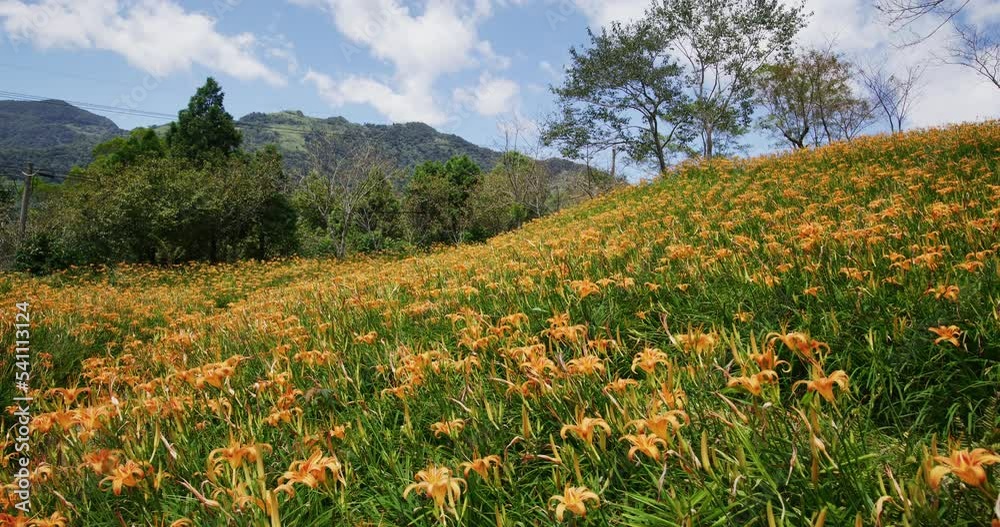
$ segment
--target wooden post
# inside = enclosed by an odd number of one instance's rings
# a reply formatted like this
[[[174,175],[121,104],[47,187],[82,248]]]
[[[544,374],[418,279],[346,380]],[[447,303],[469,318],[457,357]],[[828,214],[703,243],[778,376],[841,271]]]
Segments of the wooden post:
[[[27,172],[22,173],[25,177],[25,184],[22,197],[19,220],[18,231],[19,239],[23,239],[25,235],[28,210],[30,202],[30,197],[32,190],[33,179],[35,175],[33,164],[29,163],[27,168]]]

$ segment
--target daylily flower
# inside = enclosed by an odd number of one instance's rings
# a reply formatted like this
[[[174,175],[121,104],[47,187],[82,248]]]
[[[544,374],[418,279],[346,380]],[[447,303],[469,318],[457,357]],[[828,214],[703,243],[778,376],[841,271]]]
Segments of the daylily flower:
[[[439,437],[442,435],[447,435],[451,437],[457,436],[465,428],[465,421],[462,419],[454,419],[449,421],[442,421],[434,423],[430,425],[430,430],[434,433],[435,437]]]
[[[836,384],[842,392],[848,389],[848,375],[842,370],[838,370],[826,377],[820,368],[817,365],[813,370],[813,379],[808,381],[803,380],[796,382],[793,386],[793,390],[798,386],[802,384],[806,385],[807,391],[819,393],[825,399],[831,403],[835,403],[835,398],[833,388]]]
[[[953,474],[966,484],[975,487],[981,487],[986,481],[986,475],[985,466],[1000,463],[1000,457],[995,453],[983,448],[978,448],[971,451],[964,449],[951,451],[950,456],[934,456],[933,460],[940,464],[931,469],[927,477],[928,482],[935,491],[939,489],[942,478],[948,474]]]
[[[466,481],[461,478],[452,477],[449,467],[439,467],[432,464],[415,475],[416,482],[409,485],[404,489],[403,498],[406,499],[410,492],[414,491],[428,498],[433,499],[437,508],[443,510],[446,504],[453,509],[462,492],[462,488],[466,486]]]
[[[778,383],[778,374],[773,370],[768,369],[749,376],[731,376],[727,382],[727,388],[741,388],[755,396],[760,396],[764,385]]]
[[[929,328],[929,331],[937,335],[938,337],[934,342],[935,345],[943,342],[948,342],[957,347],[960,346],[959,337],[961,336],[962,332],[958,326],[953,325],[949,326],[941,326],[934,328]]]
[[[667,441],[671,440],[678,431],[686,424],[690,424],[690,419],[687,413],[682,410],[672,410],[662,414],[656,414],[643,419],[635,420],[629,424],[636,426],[638,431],[647,430],[652,433],[657,437]]]
[[[293,462],[288,469],[278,480],[279,485],[274,492],[285,492],[291,496],[295,494],[293,484],[302,484],[312,488],[316,488],[328,480],[327,471],[332,475],[333,481],[346,485],[346,481],[343,474],[343,466],[335,455],[324,456],[320,450],[316,448],[308,459]]]
[[[561,428],[560,435],[565,440],[568,433],[572,433],[588,444],[592,445],[596,430],[603,429],[605,437],[609,436],[611,432],[611,428],[605,420],[601,418],[594,418],[578,416],[577,424],[569,425],[565,425]]]
[[[555,514],[557,521],[562,522],[566,511],[572,512],[575,516],[585,517],[587,512],[586,503],[588,500],[594,502],[595,506],[599,506],[600,500],[597,494],[587,488],[582,486],[574,487],[566,485],[563,495],[556,495],[551,498],[550,502],[554,501],[559,502],[555,509]]]
[[[632,363],[632,371],[635,372],[637,366],[650,375],[655,372],[656,366],[661,364],[668,365],[670,360],[667,355],[659,349],[646,347],[643,351],[636,354]]]
[[[659,462],[661,455],[660,446],[666,447],[666,441],[655,434],[644,434],[626,435],[622,439],[629,441],[632,445],[628,453],[628,460],[633,461],[637,452],[641,453]]]
[[[602,359],[593,355],[586,355],[581,357],[573,359],[567,362],[567,373],[574,374],[590,375],[603,372],[606,369]]]
[[[140,464],[132,460],[125,461],[125,463],[114,468],[112,474],[100,481],[102,487],[104,483],[110,481],[112,490],[116,496],[121,494],[123,488],[127,487],[132,488],[137,487],[146,475],[146,471],[150,468]]]
[[[463,475],[467,478],[470,472],[475,472],[480,475],[483,479],[488,479],[490,468],[500,465],[501,461],[500,457],[496,455],[489,455],[484,457],[478,457],[469,462],[463,462],[459,465],[463,470]]]

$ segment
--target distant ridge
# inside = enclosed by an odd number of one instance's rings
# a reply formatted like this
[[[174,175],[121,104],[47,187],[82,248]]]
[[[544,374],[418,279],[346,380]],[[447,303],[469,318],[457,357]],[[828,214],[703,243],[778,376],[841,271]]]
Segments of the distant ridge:
[[[310,138],[319,134],[331,134],[338,138],[332,145],[335,150],[347,151],[356,142],[369,141],[375,144],[401,168],[409,169],[423,161],[445,161],[456,155],[466,155],[486,170],[492,168],[501,157],[501,153],[472,143],[454,134],[441,133],[430,126],[420,122],[386,125],[353,123],[342,117],[318,118],[306,116],[300,111],[284,111],[273,113],[251,113],[239,119],[246,149],[253,150],[275,143],[284,156],[286,167],[290,172],[300,173],[308,167]],[[30,161],[55,172],[67,172],[74,166],[87,165],[92,159],[91,151],[97,144],[128,133],[110,120],[62,101],[0,101],[0,166],[22,166]],[[580,170],[582,166],[564,159],[550,159],[542,162],[555,173]]]

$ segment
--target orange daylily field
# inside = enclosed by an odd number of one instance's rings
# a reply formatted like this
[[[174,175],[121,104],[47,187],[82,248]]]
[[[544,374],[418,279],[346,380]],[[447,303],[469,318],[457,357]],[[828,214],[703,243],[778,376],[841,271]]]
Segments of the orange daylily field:
[[[5,402],[14,398],[14,305],[31,304],[31,513],[22,515],[11,492],[16,454],[12,435],[0,436],[1,525],[296,525],[836,525],[996,525],[1000,429],[1000,122],[869,138],[780,156],[689,164],[648,184],[620,190],[481,244],[402,259],[304,260],[167,268],[76,269],[46,277],[0,276],[4,350],[0,394]],[[15,423],[13,406],[2,417],[5,432]]]

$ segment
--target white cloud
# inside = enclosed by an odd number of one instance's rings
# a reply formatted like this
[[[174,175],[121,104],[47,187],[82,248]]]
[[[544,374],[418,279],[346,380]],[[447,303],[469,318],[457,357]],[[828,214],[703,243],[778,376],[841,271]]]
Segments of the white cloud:
[[[511,60],[496,53],[490,42],[479,38],[477,25],[492,14],[493,3],[488,0],[461,1],[457,0],[428,0],[422,11],[416,12],[398,0],[288,0],[296,4],[323,8],[330,13],[336,27],[352,45],[365,49],[374,57],[391,64],[395,70],[393,86],[377,79],[354,76],[338,82],[327,76],[322,76],[330,80],[323,99],[335,106],[351,103],[369,104],[391,120],[420,116],[431,125],[447,120],[434,97],[434,83],[442,76],[485,64],[494,69],[506,69]],[[368,93],[351,93],[358,88],[366,88],[389,98],[387,103]],[[310,79],[319,88],[318,74],[314,72]],[[345,49],[347,59],[357,50]]]
[[[928,16],[909,29],[898,30],[891,28],[873,7],[870,0],[808,0],[805,10],[814,12],[806,28],[799,34],[799,41],[804,45],[822,47],[833,44],[834,49],[843,52],[860,65],[883,65],[889,72],[902,73],[910,66],[919,65],[925,67],[918,103],[914,108],[907,127],[919,127],[981,119],[1000,115],[1000,98],[996,98],[996,88],[975,75],[971,70],[959,66],[943,64],[934,57],[943,53],[950,34],[947,26],[919,45],[901,46],[915,35],[926,35],[939,23]],[[1000,11],[982,7],[988,3],[971,3],[979,6],[967,15],[979,21],[994,19]]]
[[[651,4],[651,0],[573,0],[578,9],[587,17],[590,24],[595,29],[609,25],[612,21],[627,22],[642,17]]]
[[[379,81],[367,77],[354,76],[338,81],[329,76],[310,69],[306,74],[303,81],[314,85],[321,98],[329,105],[339,107],[348,104],[368,104],[392,121],[397,122],[406,122],[419,121],[435,126],[443,124],[448,120],[447,115],[438,110],[431,92],[425,86],[411,84],[398,91]]]
[[[13,0],[0,0],[0,27],[13,42],[26,41],[41,49],[96,49],[118,53],[134,66],[160,78],[178,71],[187,71],[195,64],[245,80],[263,80],[273,85],[284,85],[285,79],[255,57],[254,50],[257,43],[253,34],[223,35],[216,30],[216,20],[205,14],[189,12],[171,0],[147,0],[129,1],[107,0],[45,0],[35,3]]]
[[[520,88],[519,84],[513,80],[502,78],[496,78],[485,72],[480,78],[478,86],[474,88],[460,88],[455,90],[453,94],[455,101],[461,105],[472,108],[481,115],[491,117],[516,110],[519,102]]]

